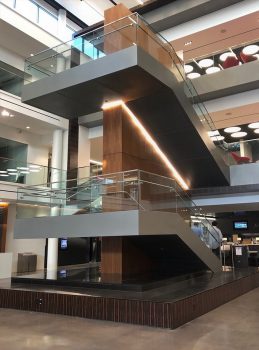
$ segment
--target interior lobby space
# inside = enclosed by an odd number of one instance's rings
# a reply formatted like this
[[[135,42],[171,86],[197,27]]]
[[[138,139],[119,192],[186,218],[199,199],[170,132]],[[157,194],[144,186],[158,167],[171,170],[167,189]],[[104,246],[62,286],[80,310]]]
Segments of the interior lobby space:
[[[257,348],[256,327],[259,277],[259,0],[0,0],[0,157],[0,349],[74,349],[148,348],[208,350]]]
[[[258,315],[259,290],[258,288],[194,320],[175,330],[166,330],[155,328],[114,323],[95,320],[89,320],[78,318],[7,309],[0,309],[0,318],[1,326],[0,330],[1,344],[1,349],[5,350],[28,349],[32,350],[42,348],[49,350],[75,348],[79,350],[84,349],[109,350],[124,347],[130,350],[155,349],[159,347],[166,350],[172,349],[187,350],[220,350],[233,349],[238,350],[252,348],[257,348],[257,339],[258,329],[257,325]]]

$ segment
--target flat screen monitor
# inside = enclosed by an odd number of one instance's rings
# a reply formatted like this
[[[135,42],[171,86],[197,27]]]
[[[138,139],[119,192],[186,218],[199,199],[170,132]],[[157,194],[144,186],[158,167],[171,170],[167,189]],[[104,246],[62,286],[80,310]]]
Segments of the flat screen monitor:
[[[60,242],[60,249],[62,250],[66,250],[68,248],[68,244],[67,239],[61,239]]]
[[[247,230],[248,228],[248,221],[235,221],[234,220],[233,225],[234,230]]]

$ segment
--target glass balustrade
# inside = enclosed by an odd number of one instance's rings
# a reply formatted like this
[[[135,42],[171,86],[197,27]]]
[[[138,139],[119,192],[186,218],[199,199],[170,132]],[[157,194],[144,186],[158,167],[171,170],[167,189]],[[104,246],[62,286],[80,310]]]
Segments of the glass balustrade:
[[[50,182],[51,174],[55,173],[62,177],[63,170],[52,168],[45,166],[37,164],[31,163],[26,162],[26,163],[22,162],[12,159],[0,157],[0,181],[30,185],[36,185],[41,184],[45,185]]]
[[[70,182],[76,185],[84,184],[84,182],[91,176],[97,175],[102,173],[102,165],[92,164],[88,166],[78,168],[67,171],[34,163],[22,162],[10,158],[0,157],[0,181],[4,182],[22,184],[32,187],[36,186],[36,189],[39,188],[45,191],[46,187],[51,190],[57,188],[61,189],[63,188],[67,188],[67,178],[71,178],[72,175],[77,174],[77,179]],[[53,181],[53,179],[58,179],[58,181]]]
[[[191,228],[195,220],[197,221],[202,216],[200,223],[202,234],[200,237],[208,247],[212,247],[212,242],[217,242],[219,238],[210,221],[206,219],[206,215],[203,215],[201,209],[196,206],[186,191],[181,188],[174,179],[151,173],[139,170],[132,170],[123,172],[94,176],[83,179],[74,179],[63,182],[57,183],[51,188],[43,188],[39,186],[19,188],[17,192],[17,218],[27,218],[47,216],[54,216],[77,215],[89,213],[121,211],[135,210],[152,211],[163,211],[167,212],[178,213]]]

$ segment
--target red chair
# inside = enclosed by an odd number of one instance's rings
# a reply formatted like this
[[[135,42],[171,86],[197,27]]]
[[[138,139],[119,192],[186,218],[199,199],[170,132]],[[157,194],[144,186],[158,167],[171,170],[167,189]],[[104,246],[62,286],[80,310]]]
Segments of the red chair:
[[[257,60],[257,57],[252,55],[247,55],[242,52],[240,52],[240,58],[244,64],[245,63],[251,62]]]
[[[236,57],[232,56],[228,56],[224,62],[222,63],[222,67],[225,69],[233,67],[239,65],[239,61]]]
[[[250,163],[251,161],[252,160],[248,157],[244,156],[240,156],[234,152],[231,152],[231,154],[233,158],[236,162],[237,164],[241,164]]]

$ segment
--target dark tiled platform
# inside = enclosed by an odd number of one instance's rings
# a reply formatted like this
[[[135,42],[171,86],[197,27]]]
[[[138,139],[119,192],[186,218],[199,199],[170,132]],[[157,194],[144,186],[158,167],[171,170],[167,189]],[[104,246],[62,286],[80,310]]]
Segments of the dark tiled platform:
[[[223,304],[259,286],[259,272],[257,268],[247,268],[229,271],[214,275],[209,272],[202,275],[179,281],[175,280],[155,288],[143,291],[99,289],[63,286],[31,284],[21,283],[12,283],[7,280],[2,280],[0,286],[0,307],[45,312],[120,322],[166,328],[175,328]]]

